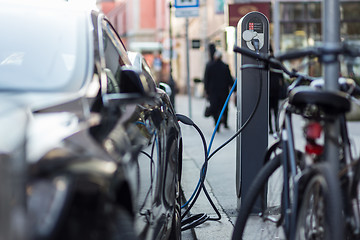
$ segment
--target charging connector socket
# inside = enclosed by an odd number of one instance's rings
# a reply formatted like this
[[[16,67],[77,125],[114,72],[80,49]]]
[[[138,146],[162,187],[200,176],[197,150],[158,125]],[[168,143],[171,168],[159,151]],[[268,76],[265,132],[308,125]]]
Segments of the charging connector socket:
[[[253,38],[251,41],[251,43],[254,47],[256,53],[259,53],[260,47],[260,43],[259,39],[257,39]]]

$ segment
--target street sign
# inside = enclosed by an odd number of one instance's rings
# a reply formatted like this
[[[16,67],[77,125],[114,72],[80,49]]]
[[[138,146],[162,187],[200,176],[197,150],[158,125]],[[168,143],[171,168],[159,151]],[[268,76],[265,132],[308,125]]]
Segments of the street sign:
[[[182,8],[186,7],[184,8],[191,7],[199,7],[199,0],[175,0],[175,8]]]
[[[175,17],[198,17],[199,15],[199,0],[175,0]]]

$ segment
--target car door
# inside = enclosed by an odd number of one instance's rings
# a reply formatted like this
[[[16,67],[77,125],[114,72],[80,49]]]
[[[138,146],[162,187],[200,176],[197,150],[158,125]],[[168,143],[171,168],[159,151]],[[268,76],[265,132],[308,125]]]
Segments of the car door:
[[[127,184],[117,193],[116,200],[135,215],[135,227],[137,235],[142,239],[157,239],[168,236],[172,225],[178,190],[179,177],[178,172],[179,145],[180,139],[180,130],[176,120],[175,115],[167,96],[164,92],[157,90],[154,80],[142,72],[135,73],[128,58],[124,47],[119,37],[111,25],[105,18],[98,19],[99,42],[100,52],[105,53],[100,58],[102,94],[103,104],[107,106],[107,114],[112,113],[104,117],[107,122],[99,133],[102,137],[101,142],[106,150],[115,158],[122,170],[122,177]]]
[[[151,117],[151,109],[150,104],[143,104],[147,97],[151,96],[150,88],[155,95],[155,86],[149,87],[146,81],[126,81],[126,73],[131,74],[132,69],[125,50],[119,38],[109,22],[100,15],[97,20],[98,28],[100,55],[100,65],[102,88],[103,99],[112,99],[110,100],[118,103],[113,106],[110,103],[107,108],[111,115],[105,116],[107,123],[103,124],[103,128],[96,131],[97,136],[108,152],[119,164],[122,174],[121,178],[125,179],[125,184],[117,194],[117,201],[130,211],[137,219],[142,218],[146,218],[135,222],[137,235],[141,236],[151,223],[145,219],[152,219],[147,217],[148,213],[152,214],[152,205],[153,199],[147,197],[154,190],[153,186],[158,172],[156,164],[158,163],[157,156],[158,149],[154,149],[156,145],[155,135],[156,131],[156,126]],[[146,150],[150,145],[152,150],[148,151]],[[109,104],[104,100],[102,104]],[[146,203],[151,207],[145,207]],[[142,158],[146,155],[146,159]]]

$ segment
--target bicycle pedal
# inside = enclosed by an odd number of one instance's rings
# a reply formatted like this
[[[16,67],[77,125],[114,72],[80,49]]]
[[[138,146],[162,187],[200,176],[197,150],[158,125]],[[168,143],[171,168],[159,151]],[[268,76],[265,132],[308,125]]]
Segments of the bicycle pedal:
[[[265,221],[267,221],[277,224],[279,219],[271,216],[267,216],[264,220]]]
[[[263,220],[264,221],[269,221],[277,224],[281,218],[281,207],[279,206],[276,206],[268,208],[263,212],[259,213],[259,215]],[[279,216],[280,217],[275,217],[275,216]]]

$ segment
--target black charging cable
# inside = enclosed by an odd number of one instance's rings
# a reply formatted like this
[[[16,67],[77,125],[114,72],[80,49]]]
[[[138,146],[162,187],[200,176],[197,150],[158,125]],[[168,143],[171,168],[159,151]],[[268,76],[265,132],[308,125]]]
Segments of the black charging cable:
[[[194,127],[197,131],[201,137],[203,143],[205,159],[200,175],[200,186],[197,191],[194,198],[190,204],[181,217],[182,221],[181,222],[182,225],[181,230],[184,231],[197,226],[209,220],[212,221],[216,221],[221,219],[221,215],[212,200],[204,184],[205,179],[207,171],[208,159],[207,150],[207,146],[205,138],[201,130],[191,119],[186,116],[180,114],[176,114],[177,119],[184,124]],[[217,218],[212,218],[205,213],[199,214],[194,215],[187,218],[185,217],[193,206],[197,200],[201,192],[201,188],[203,190],[209,202],[216,213],[217,214]]]
[[[245,127],[249,124],[258,108],[261,99],[262,85],[262,75],[260,70],[259,72],[260,78],[259,87],[259,91],[256,103],[254,108],[252,112],[241,128],[228,140],[214,151],[209,157],[207,151],[207,146],[205,138],[202,132],[198,126],[189,118],[185,116],[180,114],[176,114],[177,119],[184,124],[194,127],[198,132],[201,137],[203,143],[205,158],[205,160],[201,170],[200,177],[200,186],[197,191],[194,198],[190,204],[190,205],[182,215],[181,218],[181,232],[195,227],[209,220],[212,221],[217,221],[221,219],[221,215],[212,200],[204,184],[205,179],[206,175],[208,162],[212,156],[224,147],[229,143],[242,132]],[[201,188],[203,190],[209,202],[216,213],[218,217],[212,218],[204,213],[193,215],[189,217],[184,219],[197,200],[201,192]],[[259,53],[259,40],[255,39],[254,43],[252,42],[256,52]],[[252,68],[263,69],[258,62],[258,66],[252,65],[242,69]]]
[[[180,114],[176,114],[178,120],[184,124],[192,126],[196,129],[201,137],[203,144],[204,149],[205,159],[203,166],[201,170],[200,179],[200,186],[197,191],[194,198],[186,210],[181,217],[182,221],[181,222],[182,225],[181,230],[184,231],[195,227],[209,220],[216,221],[221,219],[221,215],[212,200],[204,184],[205,179],[206,175],[208,162],[212,156],[224,147],[236,137],[240,134],[243,129],[247,126],[253,117],[257,109],[260,102],[261,96],[262,83],[262,79],[260,78],[259,92],[256,104],[253,111],[242,127],[227,141],[213,152],[209,157],[207,154],[207,147],[205,138],[202,132],[198,126],[189,118],[185,116]],[[203,214],[197,214],[185,219],[183,218],[186,216],[197,200],[201,192],[201,188],[203,190],[207,198],[215,212],[216,212],[217,216],[216,218],[210,218],[207,214],[201,213]]]

